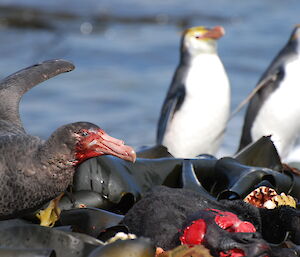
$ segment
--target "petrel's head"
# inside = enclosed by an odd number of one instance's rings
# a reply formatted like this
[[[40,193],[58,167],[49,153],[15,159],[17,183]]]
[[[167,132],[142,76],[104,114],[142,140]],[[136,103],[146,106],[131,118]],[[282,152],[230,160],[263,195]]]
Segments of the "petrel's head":
[[[112,155],[128,161],[134,162],[136,158],[136,154],[132,147],[125,145],[123,141],[112,137],[108,135],[105,131],[94,124],[87,122],[76,122],[61,127],[53,133],[52,138],[52,145],[55,144],[59,148],[60,152],[69,152],[73,155],[74,159],[73,164],[75,165],[80,163],[89,158],[97,156],[106,155]]]
[[[211,29],[201,26],[197,27],[193,27],[188,29],[184,31],[182,39],[182,49],[183,51],[187,51],[192,56],[203,53],[216,53],[216,47],[217,45],[216,40],[223,36],[225,32],[224,28],[220,26],[217,26]]]

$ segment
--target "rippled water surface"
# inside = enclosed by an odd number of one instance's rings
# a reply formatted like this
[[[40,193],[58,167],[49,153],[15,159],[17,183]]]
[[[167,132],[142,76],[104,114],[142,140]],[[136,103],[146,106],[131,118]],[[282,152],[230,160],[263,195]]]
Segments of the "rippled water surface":
[[[250,1],[230,0],[191,1],[169,0],[162,1],[154,0],[108,0],[104,1],[96,0],[53,0],[49,1],[31,0],[1,0],[0,5],[0,77],[2,78],[20,69],[40,61],[55,58],[62,58],[72,61],[77,68],[73,71],[54,78],[33,89],[24,96],[21,103],[21,114],[25,126],[30,133],[46,138],[54,129],[63,124],[81,120],[91,121],[101,126],[112,135],[123,139],[132,146],[153,145],[155,141],[156,125],[163,99],[178,61],[180,33],[186,27],[198,25],[212,26],[223,25],[227,33],[219,42],[219,53],[228,72],[232,88],[232,108],[236,107],[241,100],[252,90],[260,76],[275,55],[286,42],[294,25],[300,22],[300,4],[298,0],[254,0]],[[230,121],[219,155],[234,153],[239,140],[244,110]]]

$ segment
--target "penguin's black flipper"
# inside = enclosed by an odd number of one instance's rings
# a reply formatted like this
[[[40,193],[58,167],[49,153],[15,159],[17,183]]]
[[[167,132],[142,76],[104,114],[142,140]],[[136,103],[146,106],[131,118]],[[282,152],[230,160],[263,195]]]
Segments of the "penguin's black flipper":
[[[173,117],[175,110],[178,109],[179,103],[180,102],[182,103],[184,96],[184,88],[182,91],[178,91],[175,96],[169,99],[166,99],[165,103],[163,106],[161,114],[158,125],[157,136],[157,144],[162,144],[163,139],[168,125],[170,121]]]
[[[176,111],[180,108],[183,102],[185,95],[185,88],[184,84],[185,74],[186,67],[184,65],[182,66],[179,65],[177,68],[172,80],[172,82],[169,88],[165,99],[162,107],[158,124],[157,131],[157,138],[156,142],[158,145],[162,145],[162,143],[167,127],[175,112]]]
[[[244,121],[244,123],[240,143],[238,150],[239,151],[248,145],[253,141],[251,134],[251,129],[254,121],[261,107],[265,101],[271,94],[279,85],[284,76],[284,71],[281,66],[276,69],[271,69],[272,71],[263,79],[261,79],[256,88],[259,88],[252,98],[247,109]]]

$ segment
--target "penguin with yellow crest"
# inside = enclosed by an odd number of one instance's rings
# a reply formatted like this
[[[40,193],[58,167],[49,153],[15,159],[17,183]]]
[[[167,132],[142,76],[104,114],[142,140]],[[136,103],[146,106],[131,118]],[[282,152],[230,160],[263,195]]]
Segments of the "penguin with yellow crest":
[[[174,157],[183,158],[192,158],[200,154],[215,154],[221,142],[222,136],[228,120],[230,111],[230,84],[226,72],[217,52],[217,40],[223,36],[225,32],[221,25],[211,29],[204,27],[196,27],[190,28],[184,31],[181,41],[180,54],[180,61],[174,75],[169,89],[163,104],[158,124],[157,135],[157,143],[165,146]]]

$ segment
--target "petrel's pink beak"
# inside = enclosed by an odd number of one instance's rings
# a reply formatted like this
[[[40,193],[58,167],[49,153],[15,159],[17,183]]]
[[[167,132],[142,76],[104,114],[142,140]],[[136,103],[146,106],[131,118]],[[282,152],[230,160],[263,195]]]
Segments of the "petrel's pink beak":
[[[136,158],[136,154],[133,148],[129,146],[124,144],[124,141],[115,138],[108,135],[106,132],[102,131],[101,136],[103,140],[101,143],[103,146],[99,148],[99,151],[103,152],[103,154],[112,155],[128,161],[135,162]]]

